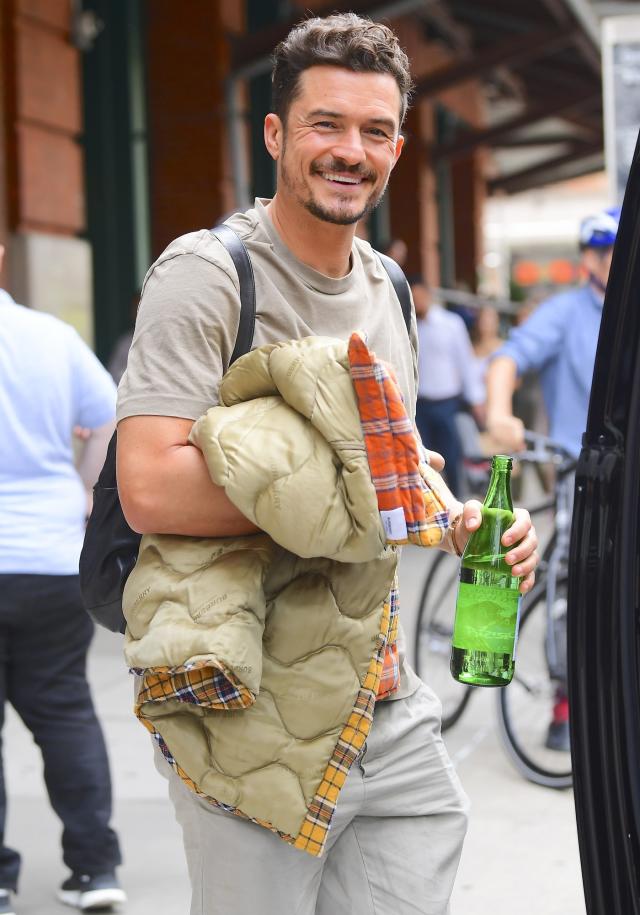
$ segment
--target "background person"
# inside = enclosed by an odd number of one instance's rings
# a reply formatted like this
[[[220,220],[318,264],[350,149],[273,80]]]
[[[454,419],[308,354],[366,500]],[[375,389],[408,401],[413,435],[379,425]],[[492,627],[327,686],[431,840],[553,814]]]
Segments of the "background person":
[[[593,372],[605,293],[619,221],[620,210],[616,207],[588,217],[581,223],[579,237],[582,266],[588,279],[583,285],[547,299],[522,324],[511,331],[506,343],[494,355],[487,374],[487,425],[489,433],[507,450],[517,451],[524,448],[524,424],[513,412],[513,398],[519,377],[535,371],[539,373],[550,437],[577,458],[580,451],[582,435],[586,427]],[[568,704],[565,685],[560,685],[546,739],[547,748],[569,752],[570,747]]]
[[[496,307],[484,305],[478,310],[473,323],[470,329],[469,334],[473,350],[476,369],[481,382],[484,386],[487,371],[491,356],[500,348],[504,341],[500,333],[500,319]]]
[[[494,355],[487,374],[487,424],[489,432],[508,450],[521,450],[524,446],[524,427],[522,421],[513,415],[512,400],[518,377],[530,371],[539,371],[549,426],[549,435],[577,458],[586,424],[596,350],[606,287],[619,220],[619,209],[615,208],[588,217],[581,223],[579,237],[582,266],[588,280],[583,285],[551,297],[541,304],[525,322],[511,331],[505,344]]]
[[[114,424],[115,387],[109,375],[75,330],[52,316],[16,305],[7,292],[0,289],[0,570],[0,723],[5,701],[10,702],[32,734],[43,756],[45,782],[51,805],[63,823],[62,841],[63,859],[72,873],[59,892],[61,900],[81,908],[99,904],[105,912],[125,899],[114,870],[122,861],[117,837],[109,825],[111,813],[110,775],[105,745],[86,680],[86,659],[94,627],[82,605],[78,579],[78,564],[90,491],[100,471]],[[0,768],[0,915],[13,912],[11,894],[17,890],[21,855],[3,843],[7,800]],[[73,430],[76,426],[85,439],[77,470],[73,460]],[[0,270],[4,250],[0,245]]]
[[[416,423],[425,447],[442,454],[445,460],[444,474],[453,493],[462,493],[461,467],[463,458],[463,445],[455,417],[469,404],[478,425],[483,425],[485,392],[475,367],[473,349],[463,319],[432,300],[431,292],[421,276],[415,276],[410,282],[416,313],[419,344],[418,393],[416,408]]]

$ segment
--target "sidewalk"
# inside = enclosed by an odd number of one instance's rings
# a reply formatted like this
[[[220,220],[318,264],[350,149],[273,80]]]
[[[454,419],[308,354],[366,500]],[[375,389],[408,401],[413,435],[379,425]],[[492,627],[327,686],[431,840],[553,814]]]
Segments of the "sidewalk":
[[[445,738],[472,803],[472,818],[452,903],[452,914],[492,915],[504,909],[518,915],[585,915],[571,791],[553,792],[525,782],[512,768],[499,745],[495,729],[491,690],[475,697],[463,719]],[[129,897],[126,915],[188,914],[189,890],[179,830],[162,780],[153,766],[150,737],[132,715],[132,682],[123,665],[120,637],[99,630],[91,650],[89,675],[111,756],[114,791],[114,824],[120,835],[125,862],[119,873]],[[71,910],[55,902],[54,892],[66,875],[59,853],[59,823],[47,804],[42,781],[40,757],[28,733],[8,707],[5,734],[5,766],[10,800],[7,841],[23,853],[24,863],[20,893],[16,900],[18,915],[60,915]],[[415,547],[405,549],[401,568],[402,616],[411,658],[417,596],[429,555]]]

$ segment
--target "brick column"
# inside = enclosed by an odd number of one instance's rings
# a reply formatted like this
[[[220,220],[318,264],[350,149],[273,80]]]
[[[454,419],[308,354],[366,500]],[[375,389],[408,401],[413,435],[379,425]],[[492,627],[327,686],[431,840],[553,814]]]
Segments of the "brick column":
[[[10,282],[6,284],[14,296],[25,304],[55,313],[75,325],[88,340],[92,337],[90,262],[89,245],[77,236],[85,227],[84,171],[82,149],[78,140],[82,130],[80,68],[79,53],[70,41],[71,0],[2,0],[2,81],[4,86],[5,160],[8,255]]]
[[[148,83],[150,170],[150,195],[152,202],[152,237],[153,257],[157,256],[171,239],[186,232],[211,225],[231,208],[232,202],[228,190],[228,157],[226,151],[227,134],[225,118],[224,82],[229,56],[225,31],[231,14],[227,0],[206,4],[199,0],[150,0],[147,5]]]

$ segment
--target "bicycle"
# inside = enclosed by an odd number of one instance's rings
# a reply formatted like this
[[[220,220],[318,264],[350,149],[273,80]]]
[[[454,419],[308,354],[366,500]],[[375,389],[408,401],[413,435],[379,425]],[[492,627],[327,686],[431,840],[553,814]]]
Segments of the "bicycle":
[[[525,777],[538,784],[555,788],[571,787],[572,781],[570,753],[545,747],[546,730],[558,691],[563,689],[566,679],[567,570],[575,460],[563,447],[536,433],[526,433],[527,450],[516,455],[521,463],[552,464],[555,468],[554,496],[529,508],[532,518],[553,511],[553,531],[543,553],[534,588],[523,598],[514,678],[509,687],[498,690],[496,698],[499,729],[503,744],[512,762]],[[428,573],[421,593],[416,630],[416,669],[440,697],[443,706],[442,731],[454,726],[464,713],[475,689],[457,682],[450,676],[449,663],[460,560],[444,552],[437,555]],[[476,469],[487,466],[486,456],[469,461]]]

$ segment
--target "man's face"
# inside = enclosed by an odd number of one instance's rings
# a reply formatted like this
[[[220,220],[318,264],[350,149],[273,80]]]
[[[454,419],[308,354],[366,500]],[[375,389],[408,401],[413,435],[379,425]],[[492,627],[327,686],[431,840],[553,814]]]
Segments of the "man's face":
[[[589,274],[596,278],[604,289],[607,285],[612,259],[613,247],[604,249],[592,248],[586,248],[583,252],[582,259],[584,267]]]
[[[315,66],[301,73],[298,96],[291,102],[285,126],[276,115],[269,115],[265,124],[265,137],[269,151],[278,160],[278,196],[303,208],[320,220],[339,225],[354,224],[374,208],[383,194],[391,171],[400,153],[403,141],[399,134],[400,90],[390,74],[358,73],[334,66]]]

